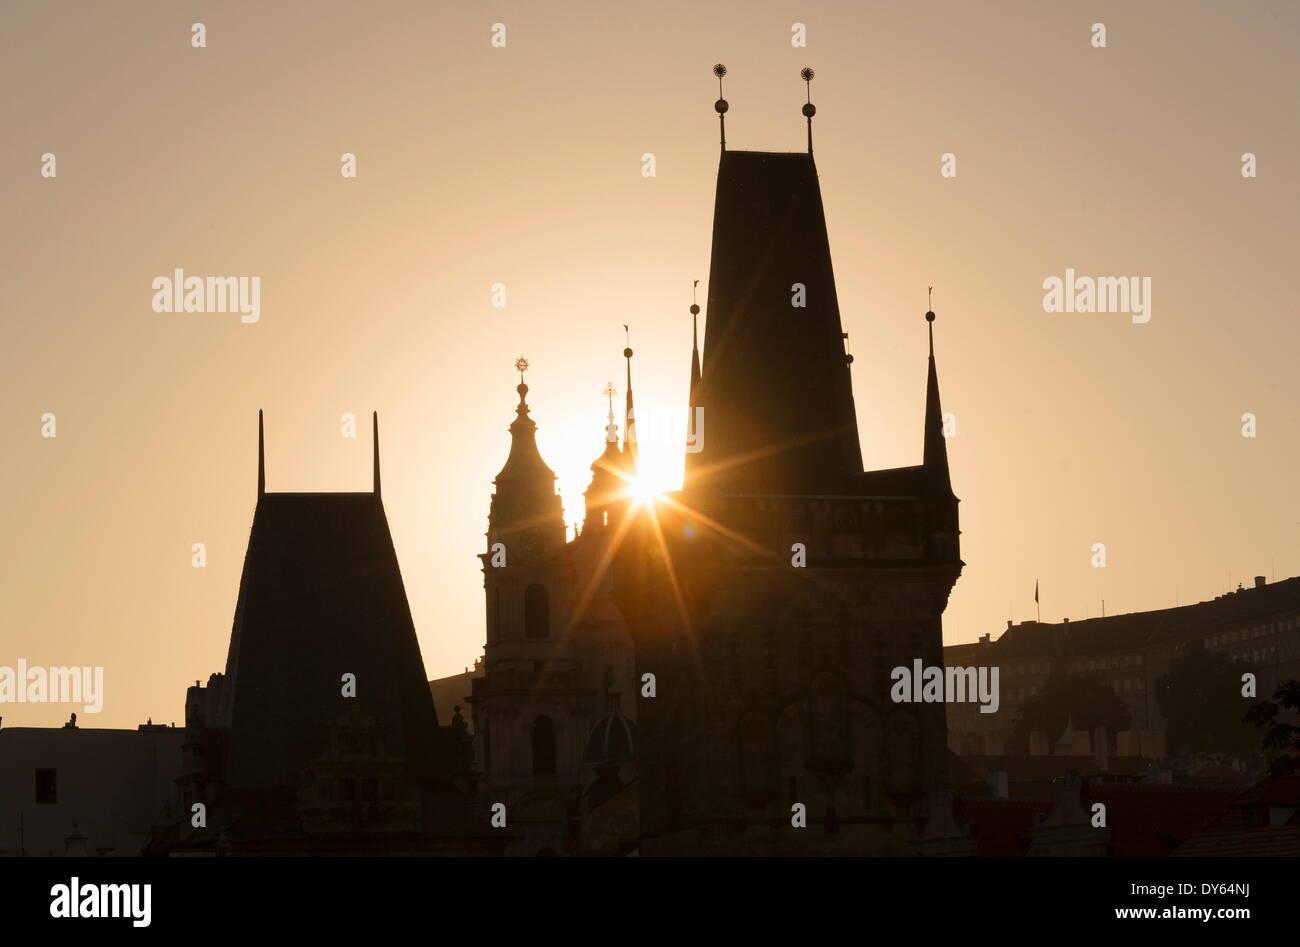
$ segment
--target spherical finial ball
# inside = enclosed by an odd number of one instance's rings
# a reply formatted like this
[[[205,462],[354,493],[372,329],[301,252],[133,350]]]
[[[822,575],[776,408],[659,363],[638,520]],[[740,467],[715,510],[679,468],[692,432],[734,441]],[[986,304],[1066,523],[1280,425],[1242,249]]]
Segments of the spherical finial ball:
[[[692,304],[690,308],[691,315],[698,315],[700,311],[700,307],[696,304]]]
[[[719,63],[714,66],[712,71],[715,76],[722,79],[727,73],[727,69],[724,65]]]
[[[724,99],[720,99],[715,102],[715,111],[722,115],[727,112],[729,108],[728,102]]]
[[[625,358],[629,358],[633,356],[633,351],[630,347],[623,350],[623,354]]]
[[[852,364],[854,360],[853,354],[845,354],[845,360],[846,364]]]
[[[814,70],[806,67],[801,70],[800,75],[803,80],[807,82],[812,80],[815,76]]]
[[[522,383],[517,386],[517,393],[522,397],[526,396],[529,390],[528,385]]]
[[[802,108],[802,113],[805,117],[812,118],[816,113],[816,108],[812,103],[807,103]]]
[[[934,311],[927,311],[925,315],[926,321],[932,323],[936,317]]]

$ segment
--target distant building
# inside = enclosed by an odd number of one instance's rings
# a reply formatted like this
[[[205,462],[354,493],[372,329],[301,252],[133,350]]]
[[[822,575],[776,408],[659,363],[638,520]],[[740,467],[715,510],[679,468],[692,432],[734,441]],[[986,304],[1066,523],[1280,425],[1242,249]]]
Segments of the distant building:
[[[1123,755],[1161,756],[1166,725],[1156,698],[1157,681],[1169,670],[1170,662],[1187,648],[1198,647],[1226,654],[1245,663],[1257,676],[1259,697],[1270,697],[1280,681],[1300,677],[1300,577],[1270,584],[1260,575],[1251,588],[1241,588],[1208,601],[1180,607],[1058,623],[1027,622],[1011,624],[997,640],[986,634],[978,642],[944,647],[945,666],[999,666],[1001,701],[998,713],[983,714],[972,704],[947,704],[949,740],[953,750],[964,755],[1012,753],[1013,736],[1024,704],[1038,695],[1052,674],[1099,673],[1129,709],[1133,734],[1127,745],[1114,747]]]
[[[0,736],[0,856],[138,855],[174,792],[174,780],[180,766],[184,729],[145,723],[136,730],[83,728],[74,726],[55,728],[2,728]]]

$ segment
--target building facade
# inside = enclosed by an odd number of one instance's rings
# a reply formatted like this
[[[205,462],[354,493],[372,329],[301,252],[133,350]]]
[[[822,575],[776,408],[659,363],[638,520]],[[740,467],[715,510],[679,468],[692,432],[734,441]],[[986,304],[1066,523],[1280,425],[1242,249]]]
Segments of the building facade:
[[[81,728],[72,723],[60,728],[0,728],[0,856],[139,855],[155,825],[172,805],[185,736],[183,728],[148,723],[135,730]]]
[[[1110,749],[1150,757],[1163,757],[1166,724],[1156,694],[1158,683],[1169,671],[1171,662],[1192,648],[1225,653],[1256,675],[1258,696],[1270,697],[1280,682],[1300,677],[1300,577],[1269,583],[1260,575],[1250,587],[1242,587],[1208,601],[1174,608],[1058,623],[1027,622],[1012,624],[996,639],[984,634],[978,642],[945,647],[944,662],[950,666],[996,666],[1000,668],[1001,702],[998,714],[981,714],[974,705],[948,705],[948,721],[952,750],[964,755],[999,754],[1025,750],[1013,744],[1024,704],[1038,696],[1053,675],[1098,674],[1129,709],[1134,744]]]

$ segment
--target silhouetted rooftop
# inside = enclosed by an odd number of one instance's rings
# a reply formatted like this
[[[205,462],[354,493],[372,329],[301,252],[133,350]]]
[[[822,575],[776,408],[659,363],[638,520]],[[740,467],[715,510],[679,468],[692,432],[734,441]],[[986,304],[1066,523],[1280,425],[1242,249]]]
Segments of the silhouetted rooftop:
[[[402,581],[380,496],[367,493],[269,493],[259,496],[244,566],[227,664],[227,721],[231,732],[227,780],[232,787],[298,787],[303,771],[337,714],[371,715],[393,742],[389,752],[406,757],[415,771],[427,770],[437,722]],[[356,698],[342,697],[344,674],[356,676]]]
[[[703,450],[688,456],[687,480],[698,477],[724,490],[740,492],[843,492],[842,480],[863,470],[820,188],[811,154],[722,151],[717,183],[708,303],[699,401],[704,411]]]
[[[1041,654],[1050,649],[1053,636],[1067,636],[1071,653],[1081,653],[1138,648],[1214,632],[1232,624],[1267,619],[1275,615],[1300,610],[1300,576],[1228,593],[1215,599],[1185,606],[1057,623],[1026,622],[1013,626],[988,644],[1001,657]],[[963,643],[952,648],[982,647],[977,643]]]

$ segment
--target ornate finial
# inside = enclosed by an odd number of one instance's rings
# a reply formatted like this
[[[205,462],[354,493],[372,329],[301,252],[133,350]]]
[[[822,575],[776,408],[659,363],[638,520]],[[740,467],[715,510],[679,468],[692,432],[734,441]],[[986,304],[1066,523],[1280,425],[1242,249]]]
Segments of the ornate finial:
[[[690,311],[693,316],[698,314],[700,310],[696,300],[696,291],[700,280],[695,280],[693,284],[693,299]]]
[[[527,359],[522,356],[516,360],[515,365],[516,370],[520,373],[520,383],[517,387],[517,391],[521,398],[521,405],[529,389],[524,380],[524,374],[530,367]]]
[[[933,326],[936,316],[932,308],[932,297],[933,285],[928,288],[928,309],[925,316],[928,325],[929,350],[931,361],[934,357],[934,343]]]
[[[624,357],[630,359],[634,353],[630,346],[630,332],[628,324],[624,324],[625,334],[625,348],[623,352]]]
[[[807,118],[808,132],[808,153],[812,154],[812,141],[811,124],[813,116],[816,114],[816,108],[811,102],[811,97],[810,84],[815,75],[814,71],[810,68],[806,67],[801,70],[800,74],[801,78],[805,81],[807,89],[807,101],[805,105],[802,109],[802,114]]]
[[[613,398],[618,394],[615,387],[610,380],[604,388],[602,392],[607,398],[609,402],[609,408],[607,418],[608,422],[606,428],[607,442],[617,444],[618,440],[617,428],[613,406]]]
[[[725,65],[718,63],[713,68],[713,74],[718,78],[719,86],[719,97],[715,104],[715,111],[719,114],[720,126],[721,147],[725,151],[725,114],[729,108],[729,104],[723,96],[722,79],[728,73]]]

